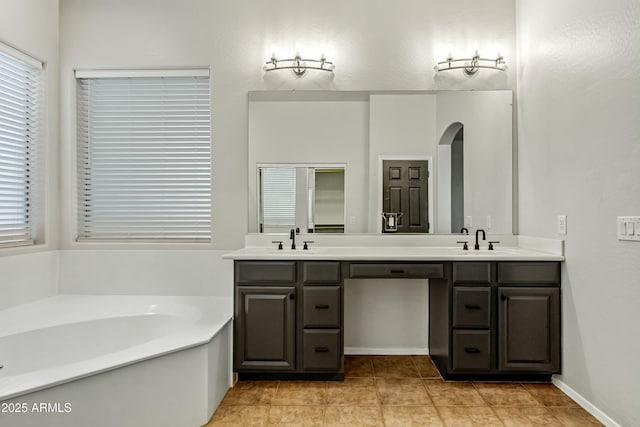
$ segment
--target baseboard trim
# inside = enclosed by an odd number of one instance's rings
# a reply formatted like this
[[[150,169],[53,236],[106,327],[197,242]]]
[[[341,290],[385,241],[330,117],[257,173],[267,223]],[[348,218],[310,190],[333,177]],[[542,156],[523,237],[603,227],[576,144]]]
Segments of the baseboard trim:
[[[368,347],[344,347],[344,355],[429,355],[428,348],[390,348]]]
[[[553,375],[552,379],[552,383],[571,398],[599,421],[608,427],[621,427],[621,425],[617,423],[580,394],[557,377]]]

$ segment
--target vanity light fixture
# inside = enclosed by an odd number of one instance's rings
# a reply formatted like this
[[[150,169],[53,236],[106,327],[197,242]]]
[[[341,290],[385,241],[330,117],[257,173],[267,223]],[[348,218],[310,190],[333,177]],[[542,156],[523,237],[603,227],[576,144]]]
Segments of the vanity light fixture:
[[[506,70],[506,63],[503,56],[499,53],[495,58],[481,58],[477,50],[476,50],[472,58],[460,58],[454,59],[450,52],[448,58],[444,61],[438,62],[435,68],[437,72],[451,70],[462,69],[467,76],[473,76],[482,68],[504,71]]]
[[[293,59],[277,59],[275,54],[272,54],[270,60],[265,63],[264,69],[266,72],[270,71],[287,69],[291,69],[294,74],[298,77],[304,76],[308,70],[315,70],[331,72],[332,73],[335,67],[333,63],[326,60],[325,56],[321,55],[320,59],[306,59],[301,57],[298,52]]]

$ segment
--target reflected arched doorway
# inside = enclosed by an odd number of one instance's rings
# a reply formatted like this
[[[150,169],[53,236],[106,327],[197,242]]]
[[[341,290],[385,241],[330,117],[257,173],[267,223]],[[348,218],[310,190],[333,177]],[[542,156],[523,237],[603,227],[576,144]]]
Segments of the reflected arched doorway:
[[[441,138],[438,145],[438,219],[438,233],[459,233],[464,225],[464,127],[462,123],[456,122],[448,126]]]

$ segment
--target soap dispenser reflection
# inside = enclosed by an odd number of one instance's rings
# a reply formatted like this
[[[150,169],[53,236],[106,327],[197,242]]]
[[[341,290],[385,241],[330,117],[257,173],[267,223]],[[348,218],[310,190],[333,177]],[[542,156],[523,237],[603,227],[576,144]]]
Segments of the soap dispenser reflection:
[[[400,213],[390,212],[389,213],[385,212],[381,213],[383,220],[383,232],[393,232],[397,231],[398,223],[398,219],[404,214]]]

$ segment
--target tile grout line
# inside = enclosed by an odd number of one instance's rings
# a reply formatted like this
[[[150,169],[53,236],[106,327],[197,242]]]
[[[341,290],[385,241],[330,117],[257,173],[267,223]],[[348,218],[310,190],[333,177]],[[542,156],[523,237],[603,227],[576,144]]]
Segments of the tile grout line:
[[[474,381],[470,381],[471,384],[473,388],[478,394],[481,398],[482,400],[494,415],[499,422],[505,427],[505,423],[500,417],[494,408],[489,403],[481,393],[479,388]]]
[[[524,386],[524,383],[519,383],[534,399],[535,400],[540,404],[540,406],[544,408],[551,417],[557,421],[563,426],[568,427],[564,422],[549,410],[550,407],[547,406]],[[558,408],[566,408],[568,409],[570,407],[559,406],[561,407],[555,407]]]
[[[426,384],[425,377],[424,379],[421,375],[420,380],[421,378],[421,383],[426,392],[430,402],[435,410],[438,417],[442,424],[444,425],[445,423],[443,418],[430,393]]]

